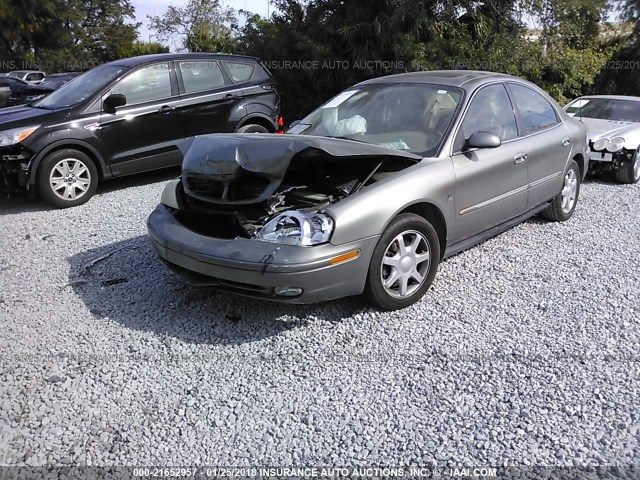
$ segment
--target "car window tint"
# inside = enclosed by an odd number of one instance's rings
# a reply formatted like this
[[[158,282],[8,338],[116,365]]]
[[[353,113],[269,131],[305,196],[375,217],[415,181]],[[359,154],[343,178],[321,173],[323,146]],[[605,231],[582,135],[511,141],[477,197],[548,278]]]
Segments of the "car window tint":
[[[195,61],[191,62],[180,62],[180,68],[182,75],[185,91],[185,93],[194,93],[219,88],[225,86],[224,76],[218,63],[213,61]]]
[[[468,109],[462,124],[462,128],[463,136],[462,143],[470,138],[472,134],[478,131],[483,131],[493,133],[499,136],[502,141],[508,140],[518,137],[516,120],[510,100],[506,91],[503,85],[492,85],[483,88],[474,96]],[[463,145],[459,145],[460,149]]]
[[[256,66],[250,64],[234,62],[225,62],[225,65],[229,74],[232,78],[234,82],[245,82],[249,80],[252,76]]]
[[[144,67],[135,71],[118,82],[111,90],[111,94],[122,94],[126,96],[127,101],[127,105],[137,104],[167,98],[171,96],[171,87],[169,67],[168,63],[162,63]]]
[[[523,86],[510,83],[509,87],[513,94],[516,103],[521,114],[525,130],[524,134],[530,134],[540,130],[548,128],[558,123],[558,119],[555,111],[551,104],[542,96],[533,90]]]

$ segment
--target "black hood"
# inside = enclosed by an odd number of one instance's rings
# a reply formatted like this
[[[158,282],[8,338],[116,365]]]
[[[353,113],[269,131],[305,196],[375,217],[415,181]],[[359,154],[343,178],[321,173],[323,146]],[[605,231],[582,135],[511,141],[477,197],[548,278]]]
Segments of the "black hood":
[[[316,136],[260,134],[216,134],[195,137],[187,141],[183,148],[185,152],[182,169],[185,190],[193,196],[217,203],[227,203],[244,204],[261,202],[273,195],[281,184],[294,158],[303,164],[308,157],[311,167],[311,159],[335,163],[340,159],[366,163],[372,168],[381,161],[397,164],[398,169],[405,168],[422,160],[420,156],[407,152],[355,141]],[[242,195],[233,195],[235,183],[244,187]]]
[[[24,126],[43,123],[47,122],[49,117],[60,115],[61,110],[50,110],[33,107],[26,105],[20,105],[20,106],[4,108],[0,109],[0,130],[4,130],[12,128],[18,128]]]

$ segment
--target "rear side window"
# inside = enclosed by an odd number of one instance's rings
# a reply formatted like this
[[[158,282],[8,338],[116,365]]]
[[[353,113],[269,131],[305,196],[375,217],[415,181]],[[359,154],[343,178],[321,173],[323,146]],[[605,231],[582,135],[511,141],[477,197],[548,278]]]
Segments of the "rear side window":
[[[255,70],[255,65],[245,63],[235,62],[225,62],[226,69],[235,83],[245,82],[251,79]]]
[[[519,110],[520,110],[525,130],[524,134],[527,135],[554,126],[559,122],[554,108],[542,95],[527,87],[515,84],[510,84],[509,86]]]
[[[217,62],[211,61],[192,61],[188,62],[180,62],[180,70],[182,75],[185,91],[188,94],[219,88],[225,86],[225,81],[220,67]]]
[[[127,105],[130,105],[153,101],[171,97],[171,87],[169,63],[160,63],[141,68],[132,73],[124,78],[113,87],[111,93],[125,95],[127,100]]]

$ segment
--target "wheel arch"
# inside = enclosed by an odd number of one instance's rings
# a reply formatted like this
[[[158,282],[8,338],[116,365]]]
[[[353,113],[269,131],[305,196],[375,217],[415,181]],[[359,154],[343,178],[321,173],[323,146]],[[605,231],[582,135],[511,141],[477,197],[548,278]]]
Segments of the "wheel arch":
[[[427,220],[433,227],[437,233],[440,246],[440,259],[443,259],[447,244],[447,226],[445,218],[439,207],[429,202],[419,202],[410,205],[399,211],[397,215],[405,213],[413,213]]]
[[[65,149],[72,149],[77,150],[87,155],[95,165],[98,172],[98,181],[100,182],[104,179],[110,177],[110,171],[106,165],[102,157],[97,150],[85,142],[75,141],[71,142],[67,141],[62,141],[53,143],[42,150],[36,155],[32,161],[30,168],[30,173],[29,182],[30,186],[35,185],[38,169],[43,159],[48,155],[54,152]]]
[[[248,124],[253,124],[260,125],[266,128],[270,133],[274,133],[277,129],[277,126],[273,120],[268,116],[264,114],[258,113],[253,113],[248,115],[238,122],[236,128],[236,132],[242,127]]]
[[[581,181],[585,177],[586,173],[586,165],[584,157],[581,153],[578,153],[572,157],[572,160],[576,161],[580,170],[581,177]]]

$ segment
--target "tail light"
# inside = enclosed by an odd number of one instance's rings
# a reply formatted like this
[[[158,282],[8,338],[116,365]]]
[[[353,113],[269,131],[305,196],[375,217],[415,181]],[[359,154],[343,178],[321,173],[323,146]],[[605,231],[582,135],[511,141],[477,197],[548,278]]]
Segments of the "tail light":
[[[284,134],[284,118],[281,116],[280,115],[277,119],[277,123],[278,129],[275,133],[278,134]]]

